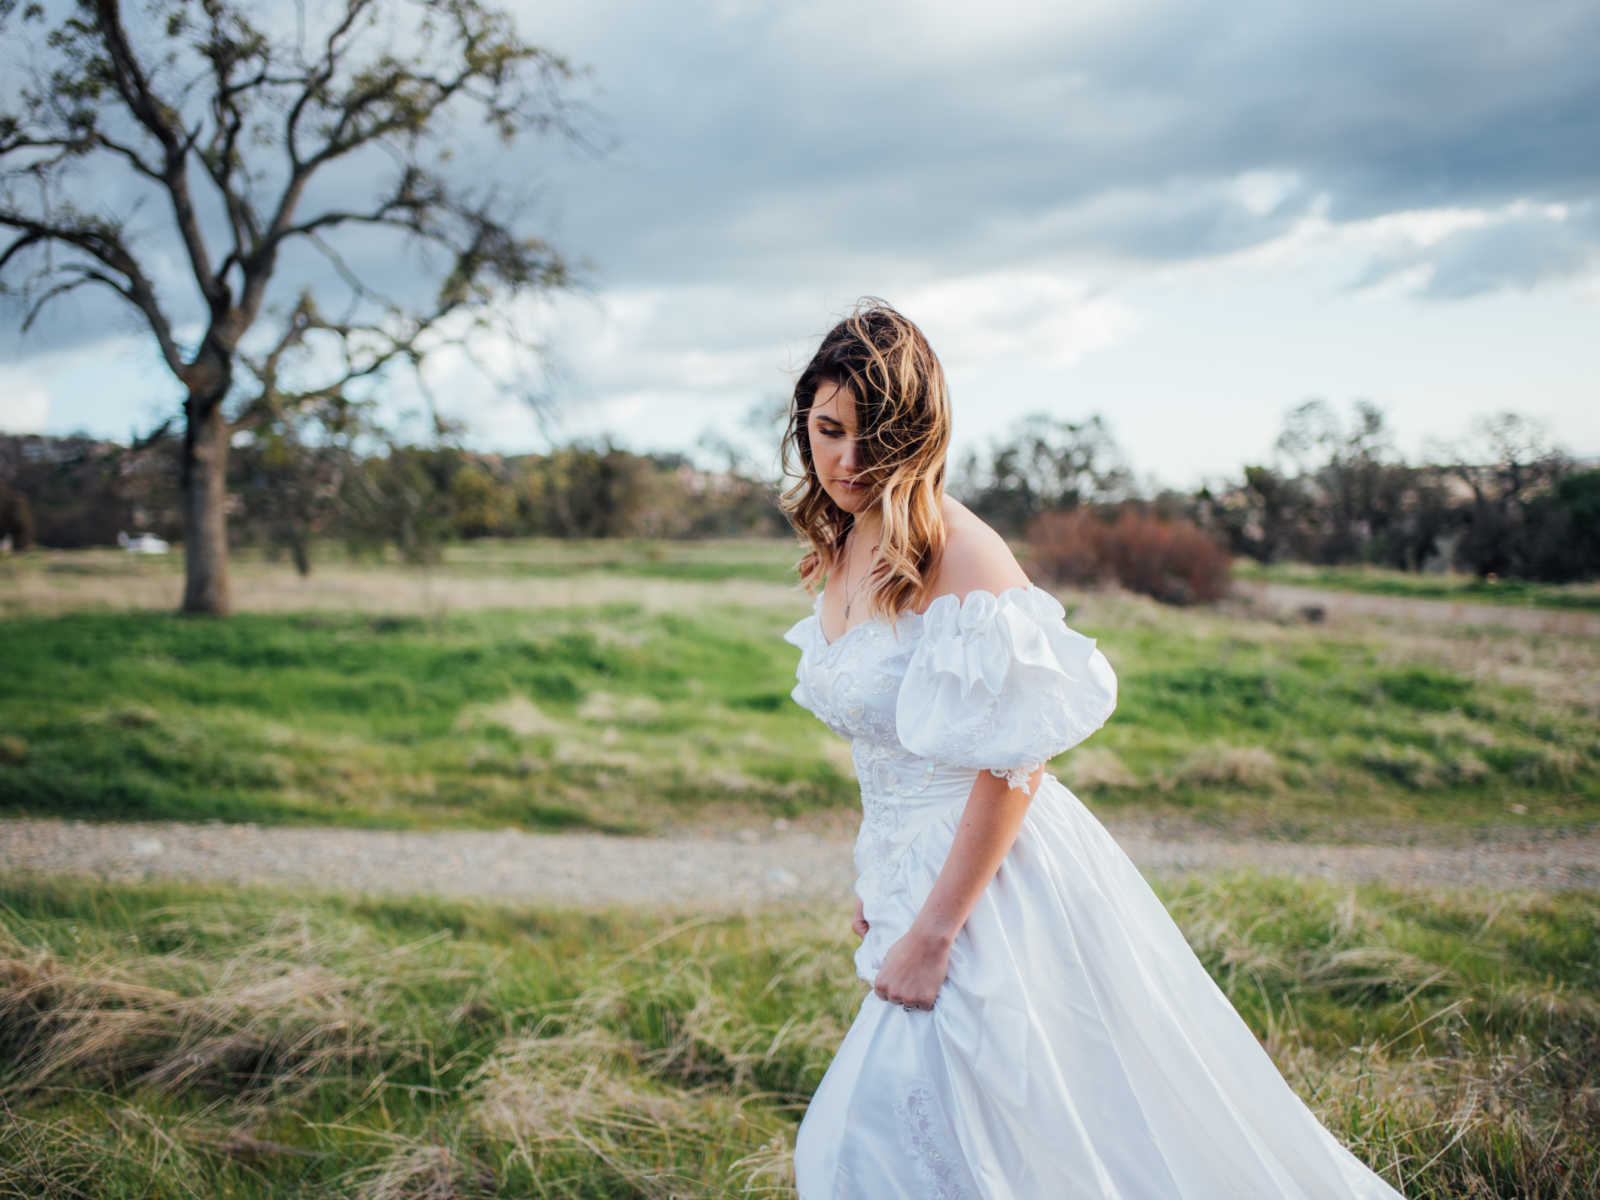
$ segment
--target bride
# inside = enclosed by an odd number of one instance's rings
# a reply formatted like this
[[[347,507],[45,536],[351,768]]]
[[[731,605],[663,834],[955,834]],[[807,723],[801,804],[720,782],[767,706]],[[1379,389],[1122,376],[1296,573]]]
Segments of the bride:
[[[782,497],[786,514],[811,546],[798,565],[803,585],[818,590],[811,612],[783,635],[802,650],[792,697],[850,743],[864,811],[855,849],[855,970],[869,990],[799,1125],[793,1164],[800,1200],[1138,1198],[1395,1198],[1400,1195],[1318,1123],[1206,971],[1146,881],[1097,819],[1044,764],[1099,729],[1116,706],[1117,678],[1094,640],[1070,628],[1054,595],[1028,581],[1002,538],[943,490],[951,416],[942,368],[918,328],[882,302],[866,301],[829,333],[797,382],[784,447],[786,469],[797,453],[803,478]]]

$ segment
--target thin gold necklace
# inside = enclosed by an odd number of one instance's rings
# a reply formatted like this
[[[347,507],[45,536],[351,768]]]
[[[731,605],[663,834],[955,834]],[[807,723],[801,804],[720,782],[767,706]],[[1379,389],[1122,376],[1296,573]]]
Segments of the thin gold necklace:
[[[869,572],[862,577],[853,591],[849,589],[849,567],[850,563],[849,542],[855,531],[855,526],[853,523],[851,529],[847,534],[845,542],[845,578],[846,598],[842,617],[845,621],[845,632],[849,630],[848,619],[855,594],[861,589],[870,573],[870,564],[871,558],[875,558],[877,550],[875,545],[872,555],[869,559]]]

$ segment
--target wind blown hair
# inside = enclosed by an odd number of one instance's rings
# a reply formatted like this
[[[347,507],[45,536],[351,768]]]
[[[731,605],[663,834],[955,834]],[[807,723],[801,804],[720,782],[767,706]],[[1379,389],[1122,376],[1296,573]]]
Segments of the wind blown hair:
[[[810,592],[823,576],[842,564],[842,548],[856,516],[836,505],[819,481],[809,446],[809,413],[820,385],[828,381],[848,388],[855,397],[859,471],[868,487],[868,503],[878,506],[883,521],[879,555],[863,585],[869,611],[887,615],[892,623],[905,609],[920,609],[944,549],[946,533],[942,513],[946,457],[951,431],[950,401],[942,366],[918,327],[882,300],[866,296],[828,334],[796,382],[781,447],[783,474],[799,481],[779,494],[779,507],[810,548],[797,564],[801,586]]]

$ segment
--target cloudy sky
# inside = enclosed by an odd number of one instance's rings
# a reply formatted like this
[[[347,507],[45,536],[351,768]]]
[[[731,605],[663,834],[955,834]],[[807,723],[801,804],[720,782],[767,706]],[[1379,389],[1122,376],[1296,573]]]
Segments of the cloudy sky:
[[[531,329],[556,349],[557,437],[610,435],[634,448],[692,448],[705,431],[734,432],[754,403],[783,397],[822,333],[864,293],[886,298],[923,326],[951,378],[958,454],[1036,410],[1071,419],[1102,413],[1142,478],[1185,487],[1266,458],[1286,410],[1315,395],[1344,412],[1360,397],[1385,409],[1404,453],[1465,434],[1472,417],[1508,408],[1542,421],[1555,441],[1578,455],[1600,455],[1600,7],[1588,0],[1304,4],[1256,0],[1050,4],[583,2],[515,5],[524,33],[590,68],[578,86],[600,154],[548,144],[467,153],[473,170],[502,174],[537,199],[538,224],[569,256],[589,262],[585,293],[525,313]],[[176,409],[175,388],[134,323],[86,299],[54,307],[24,339],[9,308],[0,341],[0,425],[12,430],[88,431],[123,439]],[[470,421],[469,444],[509,451],[544,448],[548,437],[518,398],[497,395],[469,365],[444,357],[430,376],[444,408]]]

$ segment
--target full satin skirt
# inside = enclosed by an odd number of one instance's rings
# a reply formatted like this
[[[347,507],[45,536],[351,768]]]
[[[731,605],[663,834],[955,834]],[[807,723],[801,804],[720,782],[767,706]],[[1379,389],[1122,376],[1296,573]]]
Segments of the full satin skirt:
[[[1345,1148],[1299,1098],[1199,960],[1155,893],[1108,831],[1067,787],[1046,771],[1014,845],[951,947],[948,972],[932,1011],[907,1011],[868,992],[810,1104],[796,1138],[795,1171],[800,1200],[1058,1200],[1097,1197],[1120,1200],[1281,1200],[1393,1200],[1401,1195]],[[897,858],[893,888],[858,881],[871,931],[856,952],[857,973],[870,984],[885,952],[914,919],[948,853],[966,796],[965,790],[923,821]]]

